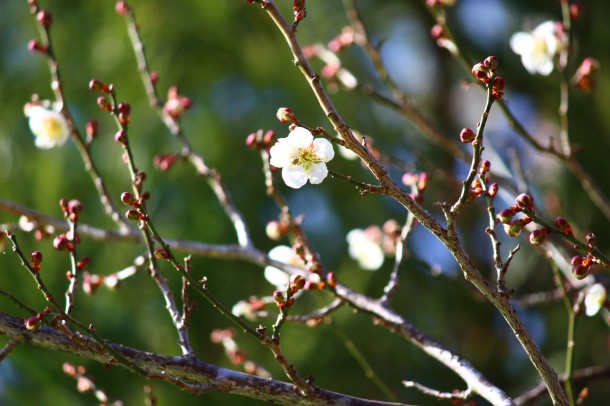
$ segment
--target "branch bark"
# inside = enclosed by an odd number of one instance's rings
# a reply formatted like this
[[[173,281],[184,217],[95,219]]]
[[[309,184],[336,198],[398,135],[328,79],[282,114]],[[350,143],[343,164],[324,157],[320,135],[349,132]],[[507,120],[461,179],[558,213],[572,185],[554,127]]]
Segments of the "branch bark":
[[[316,388],[309,397],[302,396],[295,385],[272,379],[268,379],[224,368],[204,362],[194,357],[170,356],[143,351],[107,341],[107,345],[134,365],[147,372],[148,377],[166,380],[186,390],[185,381],[189,385],[203,385],[201,388],[259,399],[264,401],[289,405],[307,406],[312,405],[380,406],[396,406],[405,404],[383,402],[364,399]],[[63,334],[48,326],[41,326],[35,333],[26,329],[23,320],[0,312],[0,335],[4,335],[13,341],[55,351],[63,352],[104,363],[108,363],[113,358],[111,354],[104,350],[93,340],[85,337],[78,341],[71,340]],[[179,379],[168,379],[167,375]],[[203,393],[205,389],[198,392]]]

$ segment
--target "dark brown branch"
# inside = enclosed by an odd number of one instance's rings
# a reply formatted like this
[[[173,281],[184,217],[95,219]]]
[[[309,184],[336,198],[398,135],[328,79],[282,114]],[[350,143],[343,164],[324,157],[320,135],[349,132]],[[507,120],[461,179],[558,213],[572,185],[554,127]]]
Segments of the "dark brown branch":
[[[215,390],[237,395],[245,396],[269,402],[292,405],[323,405],[386,406],[399,404],[361,399],[329,391],[318,389],[308,398],[301,396],[294,385],[276,380],[266,379],[213,365],[191,357],[176,357],[146,352],[107,341],[107,345],[134,365],[150,372],[150,377],[168,381],[187,390],[189,386],[199,387],[203,393],[207,390]],[[47,326],[41,326],[38,331],[32,332],[26,329],[22,320],[0,312],[0,335],[4,335],[14,341],[69,354],[105,363],[112,359],[113,355],[101,349],[95,341],[87,338],[77,341],[71,340],[63,334]],[[176,380],[181,380],[179,385]]]

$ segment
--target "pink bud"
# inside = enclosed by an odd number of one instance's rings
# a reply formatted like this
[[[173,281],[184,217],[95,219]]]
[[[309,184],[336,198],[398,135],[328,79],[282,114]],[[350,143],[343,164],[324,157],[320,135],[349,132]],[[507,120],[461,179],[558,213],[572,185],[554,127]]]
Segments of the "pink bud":
[[[36,17],[37,21],[43,26],[48,29],[52,24],[52,17],[51,13],[46,10],[41,10],[37,13]]]
[[[488,193],[491,198],[495,198],[496,194],[497,195],[499,188],[499,187],[497,183],[493,183],[489,186]]]
[[[125,214],[126,218],[133,221],[140,220],[140,212],[137,210],[133,209],[129,209]]]
[[[566,235],[573,235],[573,228],[565,218],[559,216],[555,219],[554,224],[555,228],[556,228],[561,232]]]
[[[485,83],[489,82],[489,69],[485,67],[482,63],[477,63],[479,64],[474,65],[472,69],[472,73],[475,77],[478,80]]]
[[[89,90],[104,93],[108,93],[109,91],[109,86],[105,83],[96,79],[92,79],[89,83]]]
[[[539,245],[543,243],[545,241],[547,233],[544,229],[537,229],[533,231],[532,231],[529,236],[529,240],[532,245]]]
[[[333,288],[335,287],[337,283],[337,279],[335,273],[331,272],[330,271],[327,275],[327,282],[330,287]]]
[[[97,99],[97,103],[100,108],[105,111],[109,111],[108,112],[112,111],[112,108],[111,104],[108,99],[102,96],[101,96]]]
[[[532,210],[533,208],[534,200],[530,195],[523,193],[516,197],[516,206],[521,209],[525,209]]]
[[[461,132],[460,134],[460,138],[461,142],[466,143],[470,143],[475,140],[476,136],[476,135],[472,130],[468,128],[464,128]]]
[[[488,56],[483,62],[483,66],[488,69],[488,70],[493,71],[495,70],[498,64],[497,62],[497,58],[494,56]]]

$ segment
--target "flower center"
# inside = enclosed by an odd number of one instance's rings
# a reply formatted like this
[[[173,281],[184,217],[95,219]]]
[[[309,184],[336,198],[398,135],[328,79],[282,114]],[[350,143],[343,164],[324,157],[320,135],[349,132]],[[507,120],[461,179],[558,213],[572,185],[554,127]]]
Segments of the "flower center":
[[[48,117],[43,120],[43,127],[48,137],[52,139],[58,138],[62,133],[62,126],[60,122],[56,118],[52,117]]]
[[[302,166],[307,172],[311,167],[315,165],[323,162],[317,154],[314,147],[312,142],[307,148],[303,148],[299,150],[298,156],[293,162],[294,165]]]

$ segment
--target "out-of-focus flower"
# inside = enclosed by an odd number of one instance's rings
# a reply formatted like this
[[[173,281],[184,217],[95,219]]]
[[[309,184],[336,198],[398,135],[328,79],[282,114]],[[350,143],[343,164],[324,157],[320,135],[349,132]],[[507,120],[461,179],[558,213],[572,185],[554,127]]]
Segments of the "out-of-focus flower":
[[[305,269],[305,263],[301,257],[289,246],[278,246],[269,251],[269,257],[274,260],[289,265]],[[289,285],[291,275],[273,266],[267,266],[264,271],[265,279],[271,284],[280,289],[284,289]],[[308,272],[304,270],[300,275],[307,281],[314,283],[319,283],[320,281],[319,275]]]
[[[349,232],[346,237],[348,244],[348,250],[350,257],[357,261],[360,267],[366,270],[374,271],[379,269],[383,264],[385,257],[382,248],[371,233],[367,233],[367,230],[355,229]]]
[[[585,312],[587,316],[592,316],[596,315],[599,311],[605,304],[607,294],[606,289],[602,284],[596,283],[590,287],[585,297],[584,302],[585,308]]]
[[[256,320],[256,316],[253,310],[251,305],[248,301],[244,300],[240,300],[233,306],[231,310],[232,314],[238,317],[244,317],[249,320],[254,321]]]
[[[301,127],[297,127],[285,138],[281,138],[277,142],[270,150],[270,164],[274,166],[282,169],[282,177],[287,186],[294,188],[299,188],[305,185],[308,181],[314,184],[318,184],[322,182],[328,174],[326,163],[333,159],[334,155],[334,151],[331,144],[328,140],[321,138],[314,139],[313,135],[306,129]]]
[[[40,104],[29,103],[24,106],[24,113],[29,119],[29,126],[35,137],[35,144],[38,148],[45,149],[49,149],[54,147],[63,145],[67,140],[70,134],[70,130],[66,118],[57,110],[44,107]]]
[[[517,54],[521,56],[522,62],[527,71],[531,74],[540,74],[546,76],[552,72],[554,66],[553,59],[559,50],[561,45],[558,37],[557,26],[554,21],[546,21],[538,26],[531,32],[518,32],[512,35],[510,42],[511,49]]]

